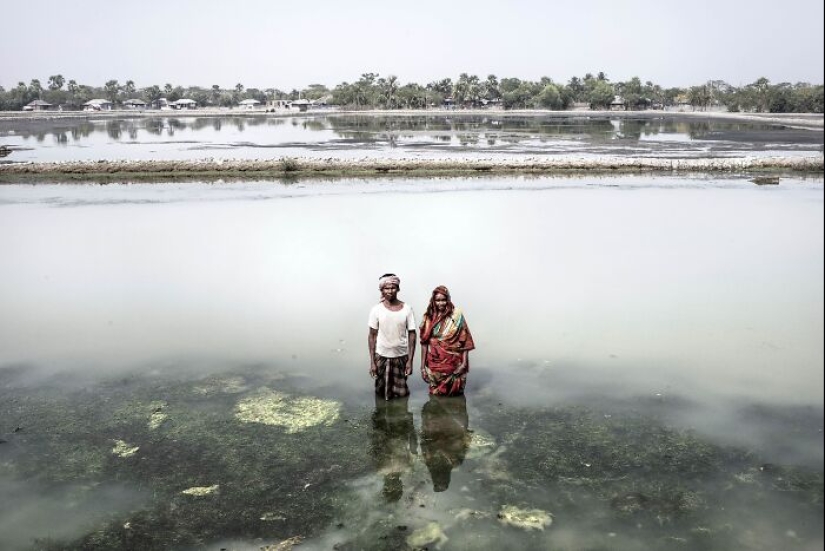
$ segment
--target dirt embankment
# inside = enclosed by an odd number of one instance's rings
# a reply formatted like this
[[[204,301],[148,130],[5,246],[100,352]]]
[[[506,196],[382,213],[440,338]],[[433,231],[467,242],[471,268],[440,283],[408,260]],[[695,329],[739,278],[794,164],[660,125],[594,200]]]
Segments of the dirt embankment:
[[[0,181],[96,179],[153,180],[165,178],[214,178],[299,177],[377,176],[390,174],[404,176],[427,175],[500,174],[511,173],[542,174],[642,172],[681,173],[727,173],[774,172],[823,174],[823,156],[812,157],[768,157],[676,159],[620,157],[576,158],[470,159],[367,159],[350,160],[331,158],[322,160],[286,158],[261,160],[131,161],[66,162],[60,163],[16,163],[0,165]]]

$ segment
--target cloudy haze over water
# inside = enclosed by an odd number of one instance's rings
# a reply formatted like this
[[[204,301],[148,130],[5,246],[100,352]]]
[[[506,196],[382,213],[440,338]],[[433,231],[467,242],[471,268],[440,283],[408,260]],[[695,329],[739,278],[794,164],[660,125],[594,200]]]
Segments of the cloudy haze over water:
[[[165,84],[234,87],[237,82],[249,87],[289,90],[319,83],[332,87],[344,81],[351,82],[366,72],[398,76],[401,82],[425,83],[442,78],[456,79],[460,73],[536,79],[546,76],[564,84],[572,77],[603,71],[612,82],[638,77],[667,87],[696,85],[715,78],[740,87],[764,76],[772,82],[823,82],[823,2],[819,0],[755,0],[744,4],[741,0],[643,2],[639,0],[592,0],[586,3],[532,0],[449,2],[427,0],[412,2],[314,0],[305,2],[258,0],[149,0],[139,3],[86,0],[75,2],[42,0],[35,5],[24,2],[2,2],[0,85],[8,88],[37,77],[45,87],[49,75],[60,74],[81,84],[101,86],[109,79],[133,80],[138,87]]]

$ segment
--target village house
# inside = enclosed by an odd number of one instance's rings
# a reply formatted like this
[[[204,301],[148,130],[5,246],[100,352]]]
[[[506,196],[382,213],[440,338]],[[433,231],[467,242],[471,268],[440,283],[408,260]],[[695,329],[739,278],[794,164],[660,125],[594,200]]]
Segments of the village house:
[[[192,109],[197,109],[197,102],[191,99],[184,98],[176,101],[171,104],[173,108],[180,110],[187,109],[185,110]]]
[[[112,102],[106,99],[92,99],[83,104],[84,106],[83,111],[107,111],[112,110],[113,106]]]
[[[125,101],[124,100],[123,104],[126,108],[131,109],[145,109],[147,105],[143,100],[137,99],[129,99]]]
[[[165,97],[161,97],[152,101],[150,105],[151,109],[168,110],[172,108],[168,101]]]
[[[306,99],[298,99],[291,102],[291,107],[296,107],[302,112],[306,112],[312,103]]]
[[[273,99],[267,101],[266,106],[267,108],[280,110],[281,109],[289,109],[292,101],[285,99]]]
[[[253,109],[260,105],[260,103],[258,100],[249,98],[251,99],[246,99],[239,102],[239,106],[243,109]]]
[[[25,111],[44,111],[52,109],[52,104],[38,99],[39,100],[34,100],[22,108]]]

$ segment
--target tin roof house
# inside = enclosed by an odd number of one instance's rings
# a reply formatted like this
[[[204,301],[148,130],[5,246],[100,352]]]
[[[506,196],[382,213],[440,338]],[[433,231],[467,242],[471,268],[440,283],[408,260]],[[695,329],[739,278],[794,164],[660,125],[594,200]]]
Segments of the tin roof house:
[[[34,100],[22,108],[25,111],[44,111],[49,110],[52,106],[52,104],[39,99],[38,100]]]
[[[113,106],[112,102],[106,99],[92,99],[83,104],[84,106],[84,111],[95,111],[112,110]]]

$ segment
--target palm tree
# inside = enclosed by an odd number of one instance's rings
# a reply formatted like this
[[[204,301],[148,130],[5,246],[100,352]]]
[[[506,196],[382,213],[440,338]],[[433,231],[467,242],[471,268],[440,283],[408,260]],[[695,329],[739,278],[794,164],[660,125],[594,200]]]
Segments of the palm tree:
[[[50,76],[48,82],[48,86],[50,90],[58,90],[62,88],[65,81],[63,75],[57,74],[59,75],[54,75]]]
[[[120,88],[118,81],[116,79],[112,79],[105,83],[104,88],[107,98],[114,104],[117,100],[118,95]]]
[[[390,75],[384,82],[383,90],[386,101],[387,107],[391,109],[395,107],[396,99],[396,95],[398,88],[398,80],[396,75]]]
[[[41,95],[42,90],[42,86],[39,79],[32,79],[29,86],[29,89],[32,95],[36,95],[39,100]]]

